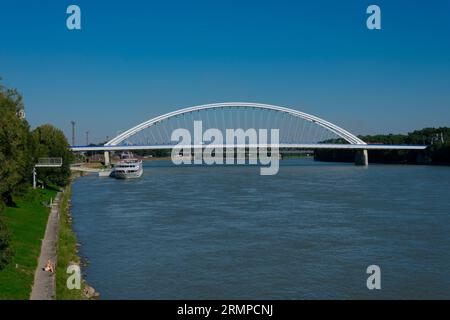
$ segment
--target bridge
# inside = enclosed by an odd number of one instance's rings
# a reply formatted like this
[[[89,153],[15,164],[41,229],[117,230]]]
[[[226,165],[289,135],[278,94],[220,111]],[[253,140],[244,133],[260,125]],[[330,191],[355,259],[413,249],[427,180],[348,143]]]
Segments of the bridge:
[[[178,110],[156,117],[141,123],[120,134],[102,146],[71,146],[71,151],[105,151],[105,162],[109,164],[109,151],[118,151],[172,149],[178,146],[179,140],[174,141],[172,134],[179,127],[195,133],[196,129],[195,124],[201,120],[202,130],[217,129],[221,132],[226,132],[227,129],[241,129],[248,133],[253,129],[259,130],[264,129],[268,132],[273,129],[279,129],[279,139],[275,141],[268,140],[261,143],[244,143],[233,140],[233,143],[227,143],[212,141],[206,145],[202,140],[183,146],[194,149],[203,148],[250,148],[295,149],[347,149],[356,150],[355,165],[368,165],[368,150],[424,150],[427,145],[396,145],[368,144],[350,132],[332,123],[318,117],[293,109],[267,104],[238,102],[199,105]]]
[[[63,163],[63,161],[61,157],[54,157],[52,158],[38,158],[38,162],[34,165],[32,173],[33,177],[33,189],[36,189],[37,185],[36,175],[37,176],[36,168],[58,168],[62,167]]]

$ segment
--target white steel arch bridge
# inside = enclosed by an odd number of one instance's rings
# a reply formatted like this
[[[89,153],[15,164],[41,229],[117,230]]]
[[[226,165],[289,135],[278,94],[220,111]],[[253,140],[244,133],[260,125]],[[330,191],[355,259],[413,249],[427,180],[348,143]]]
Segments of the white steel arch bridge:
[[[354,149],[363,151],[363,164],[367,164],[367,150],[373,149],[422,150],[427,146],[409,145],[393,145],[367,144],[355,135],[340,127],[319,117],[293,109],[268,104],[241,102],[204,104],[181,109],[158,116],[143,122],[125,131],[109,141],[103,146],[71,146],[72,151],[101,151],[170,149],[175,147],[179,141],[171,141],[171,134],[175,129],[184,128],[192,132],[194,131],[194,121],[202,121],[203,130],[214,128],[225,131],[227,129],[240,128],[244,130],[253,129],[279,129],[279,140],[277,144],[277,148],[326,149]],[[224,144],[212,145],[218,148],[231,146]],[[249,147],[249,145],[239,145],[233,144],[234,147]],[[266,147],[274,146],[268,141]],[[191,145],[193,148],[202,146]]]
[[[272,105],[256,103],[234,102],[229,103],[222,103],[199,105],[178,110],[153,118],[138,125],[120,134],[105,144],[108,145],[118,145],[125,142],[131,137],[143,131],[152,127],[164,124],[179,117],[191,116],[201,112],[202,114],[198,114],[192,119],[201,119],[203,123],[207,122],[212,127],[218,128],[226,126],[227,122],[234,115],[225,111],[231,111],[236,112],[236,116],[234,120],[240,124],[242,129],[247,129],[251,124],[253,128],[270,127],[270,123],[264,122],[264,116],[272,113],[270,121],[273,125],[281,127],[285,125],[290,125],[292,131],[299,129],[299,125],[311,124],[315,124],[327,131],[343,139],[351,144],[365,144],[365,142],[342,128],[318,117],[296,110]],[[306,134],[311,134],[311,132],[304,132],[308,129],[303,126],[302,135],[298,138],[303,138],[304,142],[306,138],[312,139],[312,136],[306,137]],[[273,115],[282,117],[287,115],[291,118],[281,119],[274,119]],[[215,111],[216,114],[208,116],[208,111]],[[294,128],[292,120],[301,120],[296,123]],[[258,111],[259,115],[248,111]],[[233,123],[231,127],[237,125]]]

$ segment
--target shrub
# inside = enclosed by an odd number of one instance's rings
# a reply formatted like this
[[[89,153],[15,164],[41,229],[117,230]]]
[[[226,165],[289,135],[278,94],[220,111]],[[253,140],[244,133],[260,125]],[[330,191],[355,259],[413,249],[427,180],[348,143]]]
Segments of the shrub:
[[[1,220],[1,216],[0,218],[0,270],[1,270],[7,265],[10,263],[12,256],[12,251],[10,247],[10,235],[5,223]]]

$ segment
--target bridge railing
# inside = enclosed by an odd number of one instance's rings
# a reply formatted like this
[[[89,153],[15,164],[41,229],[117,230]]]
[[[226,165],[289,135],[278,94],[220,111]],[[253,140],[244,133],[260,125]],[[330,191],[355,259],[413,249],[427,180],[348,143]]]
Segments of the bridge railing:
[[[37,163],[36,163],[35,167],[61,167],[63,163],[63,161],[61,157],[54,157],[52,158],[39,158]]]

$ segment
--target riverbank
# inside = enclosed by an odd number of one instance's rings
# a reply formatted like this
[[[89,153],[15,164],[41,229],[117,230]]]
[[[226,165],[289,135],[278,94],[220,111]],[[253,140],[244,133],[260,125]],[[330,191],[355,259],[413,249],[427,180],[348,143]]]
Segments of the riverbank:
[[[370,150],[368,153],[368,159],[369,163],[386,164],[399,164],[406,165],[404,164],[423,165],[442,165],[446,166],[450,165],[450,160],[449,153],[445,155],[441,155],[437,156],[437,152],[433,153],[427,150],[422,151],[414,150]],[[340,150],[336,149],[332,150],[323,149],[314,151],[314,161],[331,162],[339,163],[340,162],[353,163],[355,160],[355,150]]]
[[[59,220],[59,230],[57,246],[58,258],[56,269],[56,300],[84,300],[94,298],[98,296],[94,289],[87,284],[82,278],[80,289],[69,289],[67,286],[67,279],[71,274],[67,274],[67,268],[71,265],[77,265],[81,270],[82,261],[78,254],[78,248],[79,246],[76,235],[73,230],[72,225],[71,205],[72,187],[72,182],[82,174],[72,174],[70,182],[63,192],[61,200]]]
[[[61,300],[79,300],[83,299],[82,290],[69,290],[66,285],[67,277],[69,276],[66,272],[68,266],[74,264],[80,266],[80,259],[77,253],[77,240],[72,228],[72,219],[70,213],[71,184],[69,184],[62,195],[59,219],[59,233],[57,242],[58,260],[56,268],[56,299]],[[84,283],[82,283],[81,289],[84,289]]]
[[[30,190],[23,196],[15,198],[16,207],[6,207],[1,214],[11,235],[11,247],[13,251],[12,261],[0,273],[0,300],[26,300],[30,298],[39,299],[78,300],[89,299],[97,296],[94,289],[82,280],[80,289],[68,289],[66,283],[69,276],[66,272],[68,266],[74,264],[81,266],[81,260],[78,254],[78,247],[77,238],[72,228],[72,219],[70,211],[71,191],[71,182],[80,175],[74,173],[68,186],[60,192],[59,200],[54,200],[59,190],[55,188]],[[57,265],[55,274],[38,274],[48,258]],[[49,203],[53,202],[52,209]],[[33,286],[35,290],[32,296]]]
[[[57,190],[53,188],[43,189],[29,190],[25,195],[15,198],[16,207],[6,207],[2,213],[1,213],[11,235],[11,247],[13,251],[13,256],[12,260],[0,273],[0,299],[17,299],[22,300],[29,299],[40,252],[42,240],[45,232],[50,210],[49,206],[50,200],[56,196]]]

